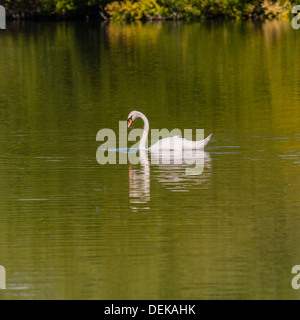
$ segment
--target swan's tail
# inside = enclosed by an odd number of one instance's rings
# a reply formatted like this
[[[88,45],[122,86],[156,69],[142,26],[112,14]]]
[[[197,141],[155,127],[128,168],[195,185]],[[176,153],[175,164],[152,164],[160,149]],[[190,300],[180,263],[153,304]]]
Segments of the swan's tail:
[[[196,142],[197,148],[203,148],[207,145],[211,138],[212,134],[211,133],[208,137],[203,140],[199,141]]]

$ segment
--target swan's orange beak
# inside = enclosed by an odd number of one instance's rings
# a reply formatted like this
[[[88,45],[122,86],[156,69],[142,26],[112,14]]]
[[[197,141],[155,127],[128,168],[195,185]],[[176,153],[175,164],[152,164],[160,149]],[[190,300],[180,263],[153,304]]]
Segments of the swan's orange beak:
[[[133,121],[130,117],[128,120],[128,127],[129,129]]]

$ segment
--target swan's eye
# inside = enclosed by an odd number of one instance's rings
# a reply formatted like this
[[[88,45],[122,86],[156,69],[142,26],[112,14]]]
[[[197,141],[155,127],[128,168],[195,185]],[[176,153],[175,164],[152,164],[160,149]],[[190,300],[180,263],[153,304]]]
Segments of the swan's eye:
[[[133,121],[132,118],[129,118],[128,121],[128,127],[129,129]]]

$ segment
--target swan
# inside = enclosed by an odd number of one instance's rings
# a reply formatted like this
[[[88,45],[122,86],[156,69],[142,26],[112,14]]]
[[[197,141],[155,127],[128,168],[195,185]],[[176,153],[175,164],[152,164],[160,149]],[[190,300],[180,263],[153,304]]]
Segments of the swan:
[[[148,151],[153,152],[160,152],[166,150],[173,151],[192,150],[196,150],[203,149],[208,143],[212,135],[211,133],[206,139],[197,141],[192,141],[182,138],[178,136],[173,136],[161,139],[154,144],[148,148]],[[146,142],[148,137],[149,129],[149,122],[146,116],[142,113],[138,111],[133,111],[128,115],[127,124],[128,130],[135,119],[140,118],[144,121],[144,127],[142,136],[140,141],[139,148],[141,150],[146,150]]]

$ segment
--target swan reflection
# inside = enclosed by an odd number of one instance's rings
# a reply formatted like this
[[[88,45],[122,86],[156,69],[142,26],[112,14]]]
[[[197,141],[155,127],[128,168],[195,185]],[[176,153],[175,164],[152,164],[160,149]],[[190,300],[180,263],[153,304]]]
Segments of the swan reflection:
[[[130,203],[132,204],[131,209],[136,212],[138,209],[150,209],[148,203],[150,200],[150,168],[148,156],[145,152],[141,152],[139,158],[141,163],[138,165],[129,164],[129,193]],[[138,206],[139,203],[142,206]]]
[[[208,152],[202,152],[200,161],[201,160],[204,166],[204,171],[200,174],[187,174],[186,169],[195,167],[195,164],[191,165],[193,159],[188,158],[184,155],[176,153],[171,155],[168,162],[163,154],[148,155],[147,151],[140,151],[139,157],[140,161],[139,165],[129,164],[129,197],[131,205],[131,210],[136,211],[146,209],[150,209],[150,202],[151,198],[150,191],[150,169],[152,172],[152,178],[160,182],[164,187],[172,192],[188,192],[195,187],[198,189],[206,189],[210,186],[211,166],[211,159]]]

